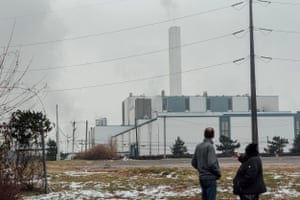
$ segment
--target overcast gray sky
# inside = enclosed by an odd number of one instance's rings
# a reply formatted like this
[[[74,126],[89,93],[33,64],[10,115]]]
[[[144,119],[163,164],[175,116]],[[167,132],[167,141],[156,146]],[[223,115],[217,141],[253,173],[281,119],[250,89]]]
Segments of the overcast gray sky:
[[[135,95],[158,95],[164,89],[168,95],[168,28],[175,25],[181,27],[182,55],[182,83],[184,95],[197,95],[207,91],[209,95],[240,95],[250,93],[248,11],[248,1],[230,0],[214,0],[208,1],[188,0],[44,0],[0,0],[0,46],[6,45],[15,22],[15,26],[11,47],[20,49],[21,53],[20,63],[25,66],[30,62],[30,68],[23,82],[28,85],[40,81],[48,87],[40,94],[46,113],[51,120],[55,122],[55,105],[59,104],[59,115],[60,127],[66,134],[71,135],[71,121],[79,121],[78,126],[84,127],[84,120],[88,120],[91,126],[97,117],[108,117],[108,124],[121,124],[121,103],[131,92]],[[254,0],[255,52],[257,56],[256,63],[257,95],[279,95],[280,111],[300,111],[300,97],[298,88],[300,56],[300,0],[271,0],[272,4]],[[233,60],[245,58],[243,62],[233,63]],[[43,110],[40,103],[35,109]],[[261,59],[262,55],[273,59]],[[260,28],[274,30],[265,32]],[[231,6],[241,1],[241,5]],[[243,32],[233,35],[237,30]]]

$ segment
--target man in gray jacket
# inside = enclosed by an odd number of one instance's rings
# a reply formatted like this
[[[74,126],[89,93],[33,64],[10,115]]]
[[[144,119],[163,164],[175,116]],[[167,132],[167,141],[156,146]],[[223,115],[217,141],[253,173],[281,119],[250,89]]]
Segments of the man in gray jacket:
[[[221,177],[221,173],[215,150],[213,144],[214,133],[214,129],[210,127],[209,127],[205,129],[204,134],[204,138],[203,142],[197,145],[192,159],[192,166],[199,171],[199,180],[202,191],[202,200],[216,200],[217,185],[216,181]]]

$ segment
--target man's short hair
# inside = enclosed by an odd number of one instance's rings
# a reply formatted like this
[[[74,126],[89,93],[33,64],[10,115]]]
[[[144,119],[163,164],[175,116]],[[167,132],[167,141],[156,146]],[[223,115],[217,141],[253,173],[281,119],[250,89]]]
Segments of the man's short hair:
[[[204,132],[204,137],[207,138],[213,138],[214,136],[214,129],[211,127],[207,127]]]

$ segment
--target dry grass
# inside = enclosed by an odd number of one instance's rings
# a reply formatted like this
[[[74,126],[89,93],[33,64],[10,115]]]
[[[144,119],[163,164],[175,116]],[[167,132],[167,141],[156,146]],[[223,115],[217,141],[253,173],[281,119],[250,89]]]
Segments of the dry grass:
[[[139,194],[138,198],[145,199],[152,199],[148,196],[144,195],[143,191],[161,186],[168,186],[163,190],[181,194],[192,189],[199,188],[197,172],[194,169],[185,167],[128,167],[130,168],[98,167],[92,164],[94,161],[70,160],[72,161],[52,161],[47,163],[50,179],[49,184],[51,191],[57,192],[62,191],[74,190],[71,185],[75,183],[80,183],[80,189],[89,189],[115,194],[114,198],[121,198],[118,191],[135,191]],[[286,193],[280,193],[280,191],[285,190],[293,191],[300,194],[300,166],[282,165],[265,165],[264,170],[266,184],[269,192],[261,196],[261,200],[300,200],[300,197],[290,195]],[[219,190],[218,195],[218,200],[236,200],[236,196],[232,194],[232,180],[238,168],[238,164],[221,164],[223,174],[218,183]],[[165,198],[173,200],[185,199],[192,200],[200,199],[200,192],[194,192],[183,197],[170,196]],[[76,176],[66,172],[77,172]]]

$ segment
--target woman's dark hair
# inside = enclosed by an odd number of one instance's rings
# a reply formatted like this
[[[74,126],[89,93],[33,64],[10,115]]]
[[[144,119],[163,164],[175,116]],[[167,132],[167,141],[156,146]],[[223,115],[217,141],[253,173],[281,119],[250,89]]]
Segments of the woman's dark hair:
[[[252,156],[257,156],[259,154],[258,149],[258,145],[254,143],[249,143],[251,144],[248,144],[245,150],[247,156],[251,157]]]
[[[211,127],[209,127],[205,129],[204,134],[205,138],[213,138],[214,136],[214,129]]]

